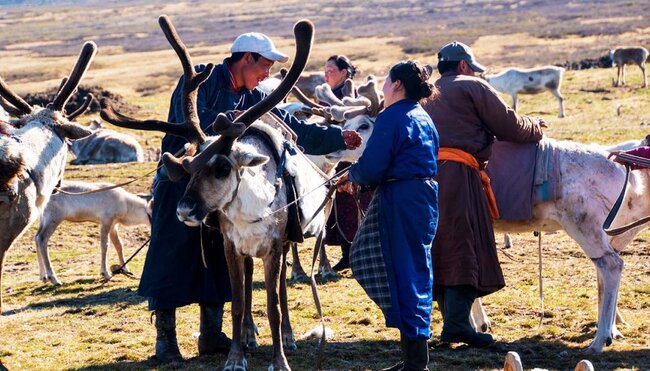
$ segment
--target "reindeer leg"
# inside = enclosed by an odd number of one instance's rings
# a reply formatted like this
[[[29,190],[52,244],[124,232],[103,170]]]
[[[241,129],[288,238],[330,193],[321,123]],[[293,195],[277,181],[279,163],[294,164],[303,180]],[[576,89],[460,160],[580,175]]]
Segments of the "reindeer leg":
[[[280,288],[280,276],[281,270],[280,265],[282,261],[282,241],[275,241],[274,246],[270,254],[263,258],[265,272],[265,280],[267,296],[267,312],[272,335],[273,347],[273,362],[268,368],[269,371],[282,370],[291,370],[283,350],[281,333]]]
[[[287,267],[286,260],[289,248],[289,244],[285,244],[283,247],[280,278],[280,296],[282,319],[282,335],[283,345],[286,350],[292,351],[297,349],[293,332],[290,321],[288,305],[287,286],[286,277]]]
[[[518,99],[518,98],[517,94],[512,94],[513,107],[513,110],[517,111]]]
[[[596,336],[591,345],[587,348],[586,352],[591,353],[601,353],[604,346],[612,343],[612,328],[614,320],[617,302],[618,291],[624,262],[615,252],[611,251],[599,258],[592,259],[602,280],[602,302],[599,306],[598,326]]]
[[[625,65],[623,64],[621,68],[622,70],[622,85],[626,85],[625,76]]]
[[[297,243],[293,242],[291,243],[292,261],[292,267],[291,282],[305,282],[309,281],[309,278],[305,272],[300,262],[300,259],[298,253],[298,248]]]
[[[110,225],[102,224],[100,230],[100,244],[101,254],[100,269],[100,273],[105,280],[111,279],[111,275],[107,268],[107,260],[108,240],[108,236],[110,228]]]
[[[620,86],[621,78],[621,67],[619,64],[617,67],[617,77],[615,86],[618,87]]]
[[[131,273],[126,265],[124,265],[125,261],[123,253],[123,245],[120,237],[118,233],[118,224],[114,224],[110,230],[109,235],[111,241],[114,247],[117,254],[120,265],[124,267],[118,272],[110,272],[113,273],[120,273],[129,274]]]
[[[256,340],[256,337],[259,333],[252,316],[252,294],[253,272],[254,271],[253,264],[253,259],[250,257],[244,257],[244,288],[245,308],[242,331],[242,344],[246,346],[247,348],[252,350],[258,348],[258,344]]]
[[[603,284],[604,284],[602,275],[600,271],[601,270],[597,270],[597,274],[598,296],[598,323],[601,324],[602,311],[601,311],[603,300],[603,290],[604,292]],[[612,324],[612,339],[622,339],[625,337],[618,330],[616,324],[616,320]],[[617,318],[619,314],[618,309],[617,308],[615,314]]]
[[[319,274],[323,280],[334,280],[339,278],[339,276],[332,268],[326,252],[326,247],[324,244],[320,250],[319,255]]]
[[[238,255],[235,250],[233,243],[224,237],[224,250],[228,268],[232,292],[232,299],[231,312],[232,316],[233,336],[231,347],[224,367],[224,371],[244,371],[248,369],[242,342],[241,334],[244,311],[244,257]]]
[[[640,65],[641,71],[642,69],[643,77],[643,88],[646,88],[647,86],[647,81],[646,68],[644,63]]]
[[[39,274],[41,281],[45,283],[49,281],[56,286],[61,286],[62,284],[56,275],[52,267],[48,250],[48,242],[51,236],[62,221],[60,220],[48,220],[44,218],[39,227],[35,239],[37,250],[37,258],[39,262]]]
[[[491,322],[485,311],[480,298],[476,298],[472,304],[470,315],[470,323],[472,324],[476,331],[485,333],[491,330]]]
[[[512,241],[511,237],[508,233],[504,233],[504,244],[503,249],[508,249],[512,247]]]
[[[615,323],[618,324],[624,325],[628,325],[627,321],[624,319],[618,307],[616,308],[615,319]]]
[[[565,117],[564,108],[564,99],[560,92],[559,93],[559,89],[554,89],[556,90],[551,90],[551,93],[556,97],[559,102],[560,111],[559,112],[559,116],[557,117],[561,118]]]

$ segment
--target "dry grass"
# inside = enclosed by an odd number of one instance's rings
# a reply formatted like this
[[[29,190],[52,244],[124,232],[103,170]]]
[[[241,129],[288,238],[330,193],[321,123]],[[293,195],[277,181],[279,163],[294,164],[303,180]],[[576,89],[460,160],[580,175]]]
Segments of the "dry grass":
[[[196,63],[222,60],[234,35],[248,30],[261,30],[274,36],[280,49],[291,50],[290,27],[297,18],[310,17],[317,25],[317,40],[308,69],[318,70],[329,54],[348,54],[362,69],[360,80],[370,73],[383,76],[390,65],[401,58],[415,58],[435,64],[434,49],[455,36],[472,44],[481,61],[495,70],[512,65],[531,66],[599,56],[614,44],[636,44],[646,41],[649,24],[636,2],[594,2],[588,5],[563,5],[558,2],[475,1],[471,2],[381,1],[362,5],[345,0],[308,4],[292,0],[255,2],[245,8],[236,2],[219,3],[146,1],[132,0],[126,2],[85,0],[73,8],[54,4],[47,7],[0,7],[1,75],[20,93],[39,91],[58,85],[59,78],[68,72],[83,39],[97,39],[100,51],[85,81],[117,92],[143,108],[141,116],[165,118],[170,93],[181,68],[155,24],[154,14],[170,14],[185,41],[190,47]],[[72,369],[156,369],[147,359],[152,354],[155,334],[144,299],[136,295],[137,282],[120,276],[100,288],[97,225],[64,223],[49,241],[53,265],[65,286],[57,288],[39,282],[33,239],[35,226],[7,254],[3,279],[4,313],[0,318],[0,361],[11,370]],[[597,293],[595,270],[576,243],[564,233],[544,234],[544,291],[546,307],[543,327],[537,332],[539,304],[536,267],[536,238],[529,234],[514,235],[513,260],[500,255],[508,286],[484,301],[492,320],[494,336],[505,344],[501,351],[454,349],[436,346],[431,351],[430,369],[500,369],[506,349],[520,352],[526,368],[571,369],[584,355],[580,353],[595,335]],[[568,118],[557,119],[557,103],[550,93],[520,97],[521,113],[540,115],[549,122],[548,136],[585,142],[612,143],[645,137],[650,121],[650,89],[642,89],[639,69],[629,68],[627,88],[612,88],[613,70],[567,71],[563,85]],[[323,283],[320,287],[327,323],[335,332],[327,349],[326,369],[378,369],[395,363],[399,357],[396,330],[384,328],[382,315],[347,272],[339,281]],[[589,357],[597,369],[650,369],[650,254],[648,246],[649,231],[639,235],[623,255],[626,264],[618,304],[629,325],[619,328],[627,339],[615,341],[602,355]],[[179,310],[179,343],[188,363],[164,368],[203,369],[223,365],[224,357],[197,357],[198,307],[190,306]],[[118,182],[154,169],[154,163],[122,165],[68,166],[67,179]],[[318,324],[308,285],[295,283],[288,288],[294,329],[298,336]],[[272,355],[260,271],[257,265],[254,313],[260,332],[261,349],[250,356],[249,363],[254,371],[266,367]],[[315,343],[306,340],[298,342],[298,351],[287,354],[291,365],[297,370],[313,368]],[[147,227],[124,231],[127,254],[132,252],[149,236]],[[160,134],[134,133],[145,148],[159,148]],[[126,187],[133,192],[146,192],[150,182],[147,178]],[[144,252],[130,264],[132,272],[142,272]],[[438,310],[433,311],[434,344],[441,327]],[[309,254],[310,241],[303,246],[304,262]],[[231,328],[227,314],[225,328]],[[331,249],[335,261],[338,250]],[[606,93],[587,92],[600,89]]]

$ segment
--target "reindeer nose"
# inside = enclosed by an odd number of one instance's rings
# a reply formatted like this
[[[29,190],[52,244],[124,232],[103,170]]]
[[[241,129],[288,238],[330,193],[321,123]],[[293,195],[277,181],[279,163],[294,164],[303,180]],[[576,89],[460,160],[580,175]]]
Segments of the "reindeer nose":
[[[177,218],[184,223],[191,222],[195,222],[195,219],[192,214],[195,209],[196,204],[191,197],[184,196],[179,202],[176,211]]]

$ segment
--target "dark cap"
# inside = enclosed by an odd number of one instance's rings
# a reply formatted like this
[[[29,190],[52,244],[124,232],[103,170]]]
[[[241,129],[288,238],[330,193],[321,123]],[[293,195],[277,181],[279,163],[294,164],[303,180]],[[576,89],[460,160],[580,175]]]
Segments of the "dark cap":
[[[473,53],[470,47],[458,41],[455,41],[444,46],[439,50],[438,55],[438,62],[447,61],[458,61],[465,60],[473,70],[479,73],[484,73],[487,69],[482,65],[477,62]]]

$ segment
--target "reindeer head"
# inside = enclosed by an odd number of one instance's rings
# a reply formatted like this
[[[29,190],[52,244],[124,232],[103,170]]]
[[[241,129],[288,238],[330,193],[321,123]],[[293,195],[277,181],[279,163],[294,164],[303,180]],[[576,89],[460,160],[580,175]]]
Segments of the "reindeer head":
[[[286,77],[278,87],[262,101],[247,110],[232,122],[224,113],[219,114],[212,126],[217,136],[207,137],[200,128],[196,102],[199,85],[208,78],[214,67],[211,63],[200,73],[195,73],[189,53],[176,32],[170,20],[165,16],[161,16],[158,21],[167,38],[179,57],[184,70],[182,104],[185,121],[181,125],[155,120],[137,120],[123,115],[115,111],[105,99],[102,103],[102,118],[115,125],[128,128],[161,131],[186,138],[191,143],[183,158],[169,153],[163,154],[162,161],[171,180],[179,180],[190,175],[190,180],[177,209],[179,219],[189,225],[198,225],[209,213],[221,209],[235,197],[243,169],[260,165],[268,161],[268,157],[246,151],[244,146],[232,148],[236,141],[250,125],[284,99],[300,76],[309,57],[313,36],[313,25],[308,21],[299,21],[294,28],[297,49],[295,60]]]
[[[316,87],[316,96],[322,102],[329,104],[329,106],[324,106],[310,100],[295,87],[293,90],[294,95],[304,104],[311,108],[314,114],[324,117],[327,124],[341,125],[344,130],[353,130],[358,132],[366,143],[371,134],[374,123],[376,117],[383,108],[383,99],[382,94],[378,87],[378,82],[374,76],[369,76],[367,82],[356,89],[351,79],[346,80],[344,88],[345,95],[341,100],[336,97],[327,83]],[[354,150],[341,150],[324,156],[331,162],[345,161],[354,162],[361,156],[365,147],[361,146]],[[358,95],[354,96],[355,89]]]
[[[0,77],[0,105],[13,116],[17,117],[16,126],[21,127],[35,127],[50,130],[62,139],[80,139],[93,133],[89,130],[73,122],[81,114],[88,108],[93,98],[89,93],[82,106],[70,114],[66,114],[64,107],[71,96],[75,91],[94,57],[97,47],[94,42],[86,42],[83,46],[81,52],[69,78],[64,78],[53,101],[44,108],[31,106],[9,88]]]

